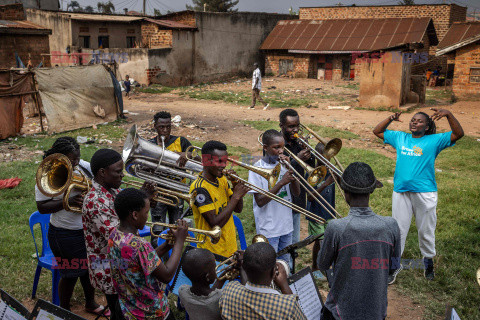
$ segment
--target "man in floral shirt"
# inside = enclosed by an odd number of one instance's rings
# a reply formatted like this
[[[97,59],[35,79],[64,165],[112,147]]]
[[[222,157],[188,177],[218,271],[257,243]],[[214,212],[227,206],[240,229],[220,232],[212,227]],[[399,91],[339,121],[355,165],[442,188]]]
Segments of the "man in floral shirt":
[[[92,188],[85,197],[83,205],[83,213],[82,217],[87,253],[90,280],[93,286],[105,293],[108,305],[111,311],[111,320],[122,319],[115,311],[118,300],[118,296],[116,291],[113,286],[109,260],[107,260],[108,246],[108,240],[111,233],[119,223],[118,217],[115,213],[114,206],[114,200],[116,196],[120,191],[119,188],[122,182],[124,165],[120,154],[114,150],[106,149],[99,149],[93,156],[91,160],[91,167],[94,178],[92,181]]]

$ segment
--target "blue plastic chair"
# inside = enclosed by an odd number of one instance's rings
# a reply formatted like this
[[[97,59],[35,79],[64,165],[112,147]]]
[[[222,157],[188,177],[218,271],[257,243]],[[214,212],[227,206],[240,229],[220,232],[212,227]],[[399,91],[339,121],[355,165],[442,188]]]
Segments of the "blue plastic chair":
[[[145,225],[143,229],[139,230],[139,236],[142,237],[146,237],[151,235],[151,231],[149,226]]]
[[[239,238],[241,250],[245,250],[247,247],[244,231],[243,225],[240,219],[235,215],[233,215],[233,218],[235,226],[237,230],[237,233]]]
[[[58,287],[60,278],[60,274],[59,270],[55,268],[57,266],[55,258],[51,250],[48,240],[48,233],[50,217],[50,214],[40,214],[37,210],[29,217],[29,224],[36,251],[36,256],[38,261],[33,284],[32,295],[32,299],[36,297],[36,292],[42,268],[46,268],[52,272],[52,303],[58,306],[60,302],[59,299]],[[41,255],[39,255],[33,229],[35,224],[40,224],[42,236],[42,250]]]

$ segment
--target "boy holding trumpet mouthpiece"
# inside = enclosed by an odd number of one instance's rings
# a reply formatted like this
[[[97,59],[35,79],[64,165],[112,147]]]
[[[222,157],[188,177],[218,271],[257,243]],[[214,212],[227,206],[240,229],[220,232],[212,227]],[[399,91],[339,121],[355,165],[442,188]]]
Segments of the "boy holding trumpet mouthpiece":
[[[187,223],[183,220],[177,220],[177,227],[170,231],[176,241],[171,246],[167,241],[155,250],[149,242],[138,236],[138,230],[143,229],[147,220],[150,207],[150,201],[146,193],[141,190],[130,188],[122,190],[116,197],[114,204],[116,213],[120,220],[119,226],[111,233],[108,243],[110,263],[112,270],[113,284],[119,296],[120,312],[125,319],[176,319],[169,309],[165,286],[173,277],[179,264],[188,230]],[[165,265],[159,257],[173,247],[172,253]]]
[[[192,209],[196,228],[204,230],[212,230],[215,226],[219,226],[222,232],[220,240],[214,245],[208,237],[204,243],[197,244],[199,248],[204,248],[214,253],[225,257],[229,257],[237,251],[237,244],[235,227],[232,216],[233,212],[241,212],[243,208],[243,198],[249,189],[242,183],[237,183],[232,191],[224,174],[225,169],[227,164],[228,154],[226,145],[218,141],[211,140],[204,144],[202,148],[202,162],[204,170],[199,177],[191,184],[190,193],[195,194],[195,199]],[[226,171],[235,174],[233,170]]]
[[[250,193],[254,194],[253,205],[253,209],[257,234],[261,234],[265,236],[276,252],[278,252],[292,243],[293,227],[293,222],[292,209],[271,199],[270,197],[251,190]],[[288,170],[282,165],[277,182],[270,190],[267,179],[249,170],[249,183],[268,191],[290,202],[292,201],[292,195],[297,197],[300,193],[300,184],[295,178],[292,170]],[[285,141],[281,132],[272,129],[266,131],[262,137],[262,143],[265,156],[254,164],[257,168],[274,169],[281,161],[289,162],[289,157],[284,154]],[[279,258],[289,262],[289,255],[284,255]]]

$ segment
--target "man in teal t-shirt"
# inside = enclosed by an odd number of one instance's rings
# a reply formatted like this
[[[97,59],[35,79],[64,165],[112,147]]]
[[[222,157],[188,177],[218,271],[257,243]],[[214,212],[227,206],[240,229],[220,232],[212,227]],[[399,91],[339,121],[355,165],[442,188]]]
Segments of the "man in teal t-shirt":
[[[429,280],[434,280],[433,258],[436,254],[435,248],[436,208],[438,199],[434,165],[437,155],[444,149],[454,145],[457,140],[463,137],[464,133],[460,124],[449,110],[431,108],[436,112],[430,117],[427,113],[420,112],[414,115],[409,124],[410,133],[386,130],[392,121],[398,121],[400,113],[396,113],[379,123],[373,131],[374,134],[396,149],[397,157],[394,178],[394,189],[392,197],[392,216],[396,219],[400,229],[401,237],[401,251],[403,255],[407,236],[413,215],[415,215],[418,234],[420,251],[424,259],[425,269],[425,277]],[[443,118],[447,118],[452,131],[444,133],[436,134],[435,120]],[[393,283],[402,266],[390,277],[389,284]]]

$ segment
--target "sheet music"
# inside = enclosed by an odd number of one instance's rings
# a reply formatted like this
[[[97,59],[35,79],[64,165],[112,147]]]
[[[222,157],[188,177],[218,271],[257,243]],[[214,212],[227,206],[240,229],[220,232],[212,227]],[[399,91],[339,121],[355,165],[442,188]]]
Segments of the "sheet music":
[[[36,316],[36,320],[62,320],[62,319],[42,309],[40,309],[37,318]]]
[[[322,306],[317,291],[315,284],[312,277],[310,273],[308,273],[290,285],[290,287],[293,293],[298,295],[299,299],[299,303],[302,310],[308,320],[319,320],[320,318]]]
[[[0,301],[0,319],[3,320],[26,320],[26,318],[24,317],[9,306],[3,301]]]

